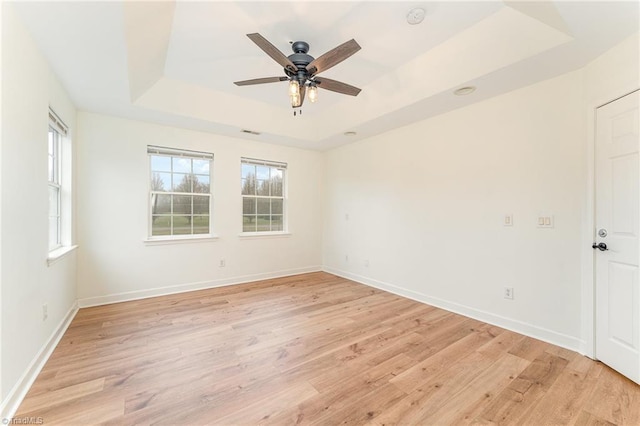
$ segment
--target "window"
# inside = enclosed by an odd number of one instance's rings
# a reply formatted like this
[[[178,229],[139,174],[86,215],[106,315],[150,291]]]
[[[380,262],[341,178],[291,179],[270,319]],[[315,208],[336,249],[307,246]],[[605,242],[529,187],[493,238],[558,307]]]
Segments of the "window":
[[[243,232],[281,232],[285,230],[285,172],[288,164],[243,158],[241,162],[242,193],[243,203]]]
[[[210,172],[213,154],[207,153],[149,146],[148,151],[150,158],[150,221],[149,232],[151,237],[166,236],[177,236],[210,234],[210,217],[211,207]]]
[[[59,118],[54,112],[50,110],[49,115],[48,146],[48,176],[49,198],[49,251],[53,251],[62,246],[62,220],[61,207],[62,203],[61,168],[62,164],[61,155],[62,137],[68,134],[68,128]]]

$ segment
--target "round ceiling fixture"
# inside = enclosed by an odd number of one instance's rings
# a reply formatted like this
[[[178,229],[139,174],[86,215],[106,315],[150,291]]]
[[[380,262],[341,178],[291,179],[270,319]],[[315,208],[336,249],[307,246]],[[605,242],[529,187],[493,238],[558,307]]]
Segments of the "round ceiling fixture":
[[[476,90],[476,87],[474,86],[464,86],[466,87],[462,87],[454,91],[454,94],[458,96],[463,96],[468,95],[472,93]]]
[[[424,20],[425,16],[425,10],[422,8],[412,8],[407,15],[407,22],[411,25],[415,25],[420,23]]]
[[[343,135],[348,136],[355,136],[357,133],[354,131],[348,131],[343,133],[345,134]]]

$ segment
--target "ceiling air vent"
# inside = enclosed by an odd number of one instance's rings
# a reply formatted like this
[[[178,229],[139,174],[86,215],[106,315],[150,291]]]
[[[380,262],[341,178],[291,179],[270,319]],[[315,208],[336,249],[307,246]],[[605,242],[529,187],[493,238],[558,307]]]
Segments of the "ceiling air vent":
[[[260,132],[244,129],[242,129],[241,132],[253,135],[258,135],[262,134]]]

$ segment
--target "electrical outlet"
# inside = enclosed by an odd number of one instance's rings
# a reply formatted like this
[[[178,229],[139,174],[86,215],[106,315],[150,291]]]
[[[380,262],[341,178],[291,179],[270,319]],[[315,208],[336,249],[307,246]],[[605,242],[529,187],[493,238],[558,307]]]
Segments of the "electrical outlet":
[[[503,294],[505,299],[513,300],[514,298],[514,289],[511,287],[504,287],[504,294]]]
[[[43,321],[46,321],[48,317],[48,303],[47,305],[46,303],[42,305],[42,309]]]
[[[221,258],[219,261],[219,267],[224,267],[226,266],[226,262],[225,258]]]

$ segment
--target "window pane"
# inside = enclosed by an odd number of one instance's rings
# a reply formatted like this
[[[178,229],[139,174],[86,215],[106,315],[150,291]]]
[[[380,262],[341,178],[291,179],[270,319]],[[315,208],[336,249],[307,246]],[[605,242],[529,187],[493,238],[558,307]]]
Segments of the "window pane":
[[[52,156],[54,155],[54,130],[51,128],[49,128],[48,135],[48,154]]]
[[[173,179],[172,190],[176,192],[192,192],[191,184],[192,180],[185,174],[173,174],[172,179]]]
[[[194,175],[194,184],[193,192],[198,193],[209,193],[210,191],[210,180],[209,175]]]
[[[192,160],[188,158],[172,157],[173,165],[173,172],[176,173],[190,173],[192,172],[191,167],[191,162]]]
[[[271,213],[279,215],[283,214],[283,200],[281,199],[271,199]]]
[[[173,214],[190,215],[193,213],[192,208],[192,196],[183,196],[173,195]],[[174,225],[175,228],[175,222]]]
[[[242,195],[256,195],[256,181],[253,175],[250,176],[250,177],[246,179],[242,179]]]
[[[58,217],[49,217],[49,250],[55,249],[59,244],[59,229],[58,231],[59,222]]]
[[[54,163],[55,159],[50,154],[48,157],[48,180],[51,182],[55,182],[55,174]]]
[[[246,164],[242,164],[242,169],[241,167],[242,172],[242,176],[240,176],[244,179],[251,177],[255,177],[255,165]]]
[[[173,216],[173,235],[183,235],[192,233],[191,228],[192,216]]]
[[[49,186],[49,216],[59,216],[59,188],[53,186]]]
[[[268,216],[258,216],[257,219],[257,230],[258,232],[263,231],[270,231],[270,216],[266,215]]]
[[[252,215],[244,215],[243,218],[243,232],[255,232],[256,230],[256,216]]]
[[[151,155],[151,170],[161,172],[171,172],[171,157],[163,156]]]
[[[267,166],[256,165],[256,175],[257,179],[262,180],[268,180],[270,177],[270,168]]]
[[[271,231],[282,231],[283,229],[283,216],[279,215],[274,215],[272,216],[271,217]]]
[[[193,196],[193,215],[209,215],[210,201],[210,196]]]
[[[210,165],[210,161],[206,160],[194,159],[193,162],[193,173],[200,174],[209,175]]]
[[[193,234],[208,234],[209,232],[209,216],[203,216],[194,216],[193,221]]]
[[[157,194],[151,194],[151,200],[152,214],[156,215],[157,214],[171,214],[171,195]]]
[[[267,180],[258,180],[257,185],[257,195],[265,196],[269,196],[270,191],[269,190],[269,181]]]
[[[191,226],[192,216],[173,216],[173,235],[187,235],[191,234]]]
[[[151,191],[171,191],[171,174],[167,173],[153,172],[151,179]]]
[[[161,235],[171,235],[171,216],[152,216],[152,236]]]
[[[282,180],[283,176],[283,169],[273,168],[271,168],[270,172],[272,180],[275,179],[277,179]]]
[[[256,212],[256,199],[254,198],[243,198],[243,213],[244,215],[249,214],[255,214]]]
[[[283,181],[278,178],[274,178],[271,182],[271,195],[274,196],[283,196]]]
[[[259,198],[258,200],[257,198],[257,213],[260,214],[270,214],[270,200],[268,199],[263,199]]]

